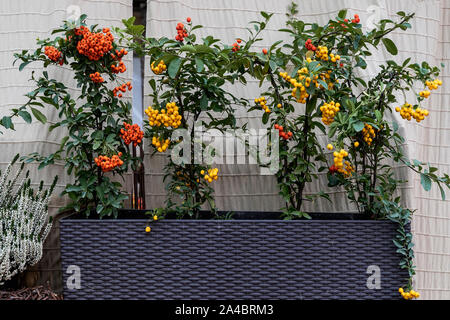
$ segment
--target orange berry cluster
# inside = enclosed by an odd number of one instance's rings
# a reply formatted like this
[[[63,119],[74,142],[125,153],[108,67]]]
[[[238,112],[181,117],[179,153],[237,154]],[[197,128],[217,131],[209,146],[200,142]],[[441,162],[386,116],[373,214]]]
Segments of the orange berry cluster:
[[[127,55],[128,52],[124,49],[123,48],[119,51],[120,50],[116,50],[116,55],[112,54],[111,55],[111,56],[113,59],[118,61],[118,65],[112,64],[111,67],[111,71],[116,74],[120,73],[124,73],[126,71],[126,67],[122,60],[122,57],[126,55]]]
[[[152,145],[156,148],[158,152],[163,152],[168,148],[170,144],[170,140],[169,139],[163,140],[158,138],[160,137],[153,136],[152,139]]]
[[[240,49],[240,45],[238,44],[240,44],[242,40],[241,39],[237,39],[235,43],[233,43],[232,47],[232,51],[235,52],[239,51]]]
[[[128,90],[127,89],[131,91],[132,89],[132,87],[131,82],[126,82],[128,83],[125,83],[120,86],[114,88],[113,91],[114,96],[118,96],[120,98],[122,97],[122,93],[116,94],[120,91],[124,93]]]
[[[100,74],[99,72],[95,72],[95,73],[90,74],[90,79],[95,83],[100,83],[104,82],[104,80]]]
[[[419,122],[425,119],[425,117],[429,115],[429,111],[426,109],[417,108],[415,109],[412,108],[411,104],[407,103],[405,103],[401,108],[396,106],[395,110],[400,113],[400,114],[403,119],[407,119],[409,121],[413,118],[418,122]]]
[[[117,155],[113,155],[111,158],[107,156],[100,155],[99,157],[94,159],[95,162],[97,166],[101,168],[103,172],[108,172],[116,168],[117,167],[122,166],[124,162],[119,158],[123,155],[120,151]]]
[[[372,142],[376,135],[375,136],[375,132],[372,126],[366,123],[364,126],[363,131],[362,129],[363,137],[364,141],[370,146]]]
[[[123,56],[127,55],[128,53],[128,51],[123,48],[119,51],[120,50],[115,50],[115,54],[111,53],[110,55],[112,59],[119,61],[123,58]]]
[[[317,49],[312,43],[311,39],[307,39],[307,41],[305,43],[305,47],[307,50],[316,51]]]
[[[257,98],[253,101],[255,101],[255,103],[259,103],[262,108],[263,108],[266,113],[270,113],[271,111],[267,105],[267,101],[266,101],[265,97],[259,97],[261,98]]]
[[[60,66],[61,65],[63,64],[63,60],[61,57],[61,53],[59,50],[52,46],[46,46],[44,52],[47,57],[51,60],[55,62],[59,62]]]
[[[182,22],[178,23],[176,27],[177,33],[177,35],[175,37],[176,40],[181,42],[185,40],[183,39],[188,36],[187,31],[184,26]]]
[[[320,108],[321,113],[322,111],[322,121],[325,125],[329,125],[334,122],[334,118],[339,111],[340,107],[340,103],[336,103],[332,101],[328,103],[324,103]]]
[[[92,32],[84,26],[81,27],[74,30],[77,35],[83,35],[83,38],[78,42],[77,47],[78,52],[83,55],[87,56],[89,60],[97,61],[113,48],[112,44],[114,40],[113,36],[108,28],[104,28],[101,32]]]
[[[126,67],[123,61],[119,61],[118,65],[111,64],[111,71],[116,74],[120,73],[124,73],[126,71]]]
[[[181,124],[182,117],[179,113],[179,109],[175,102],[171,102],[166,104],[166,109],[159,110],[153,109],[150,105],[145,111],[149,119],[149,125],[158,127],[162,125],[166,127],[178,128]]]
[[[139,125],[135,124],[132,125],[125,122],[123,124],[124,128],[121,129],[121,137],[127,145],[131,143],[135,146],[136,146],[141,143],[144,136],[144,132],[140,129]]]
[[[158,75],[165,71],[167,68],[167,67],[162,59],[155,68],[155,65],[154,67],[155,62],[154,60],[151,64],[151,69],[154,73]]]
[[[204,175],[204,179],[210,183],[214,180],[217,180],[218,178],[218,168],[211,168],[213,169],[208,169],[208,173],[207,171],[206,175],[204,170],[201,170],[200,174]]]
[[[413,290],[408,291],[410,292],[405,292],[403,288],[399,288],[399,292],[405,300],[407,300],[420,297],[420,293]]]
[[[293,135],[294,134],[290,131],[288,132],[284,132],[284,130],[283,126],[276,124],[274,126],[275,130],[276,128],[279,132],[279,136],[286,140],[290,139]]]

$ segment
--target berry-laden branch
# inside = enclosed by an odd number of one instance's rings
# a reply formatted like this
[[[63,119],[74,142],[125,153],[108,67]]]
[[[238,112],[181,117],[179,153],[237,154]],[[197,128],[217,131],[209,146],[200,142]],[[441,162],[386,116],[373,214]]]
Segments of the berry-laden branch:
[[[196,150],[196,142],[195,125],[200,121],[204,129],[217,129],[222,131],[236,126],[234,104],[246,104],[246,100],[238,99],[225,89],[227,84],[234,84],[237,79],[244,81],[244,76],[248,71],[248,54],[252,44],[258,40],[258,35],[265,26],[265,22],[260,23],[258,29],[247,41],[238,38],[233,46],[219,44],[219,40],[210,35],[198,40],[195,31],[202,26],[194,25],[191,18],[186,18],[187,24],[180,22],[175,26],[176,34],[174,40],[166,38],[145,38],[135,32],[136,26],[132,25],[132,21],[125,21],[125,29],[120,31],[123,41],[131,41],[137,52],[142,52],[150,57],[152,70],[155,76],[149,83],[153,91],[151,95],[154,104],[146,109],[147,119],[145,127],[145,135],[151,138],[155,153],[164,153],[188,144],[190,150],[185,163],[178,163],[168,154],[164,179],[169,196],[166,201],[167,211],[174,212],[179,217],[199,217],[200,209],[206,205],[210,206],[211,211],[216,212],[212,184],[219,176],[219,170],[208,164],[196,163],[197,151],[203,155],[207,147],[204,142],[200,143],[200,150]],[[173,135],[178,128],[187,131],[185,136],[178,138]]]
[[[118,74],[126,71],[126,67],[122,59],[128,52],[123,48],[119,48],[109,28],[98,29],[93,26],[89,28],[85,25],[86,15],[82,15],[77,23],[78,27],[66,23],[51,33],[57,35],[55,39],[37,40],[37,49],[33,52],[24,51],[14,56],[22,62],[19,69],[34,61],[42,61],[44,66],[43,75],[37,79],[31,76],[37,88],[26,95],[31,100],[21,108],[29,108],[36,119],[46,123],[46,117],[37,107],[43,108],[50,106],[58,110],[59,120],[50,127],[50,131],[64,126],[67,131],[59,131],[63,137],[59,150],[46,156],[34,153],[22,158],[26,161],[36,161],[40,163],[39,168],[54,164],[56,160],[64,160],[68,175],[73,175],[75,182],[66,186],[63,193],[69,196],[70,204],[60,210],[70,209],[88,215],[94,212],[100,216],[111,215],[117,216],[118,212],[127,196],[121,192],[121,183],[110,180],[110,174],[123,175],[130,166],[141,160],[131,155],[128,147],[129,143],[140,144],[142,139],[138,133],[140,129],[133,125],[131,129],[127,127],[130,120],[131,103],[120,100],[132,87],[130,83],[118,84]],[[49,78],[46,68],[50,65],[68,65],[73,72],[79,89],[76,97],[72,97],[63,83]]]

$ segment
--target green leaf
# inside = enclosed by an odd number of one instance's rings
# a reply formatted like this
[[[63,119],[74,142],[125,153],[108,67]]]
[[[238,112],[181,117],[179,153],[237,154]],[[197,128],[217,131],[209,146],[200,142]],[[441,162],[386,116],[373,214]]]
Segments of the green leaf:
[[[27,65],[33,61],[27,61],[22,63],[21,63],[19,67],[19,71],[22,71],[26,65]]]
[[[431,189],[431,185],[432,181],[431,181],[430,177],[425,174],[421,173],[421,183],[425,191],[429,191]]]
[[[2,125],[7,129],[13,128],[13,125],[10,117],[6,116],[4,116],[1,121]]]
[[[394,42],[388,38],[383,38],[382,41],[386,48],[388,52],[392,54],[393,55],[397,55],[398,51],[398,50]]]
[[[328,133],[328,137],[331,138],[334,136],[337,130],[337,126],[332,126],[334,127],[330,127],[330,129]]]
[[[181,51],[187,51],[191,53],[195,53],[196,51],[195,47],[191,45],[185,45],[181,47],[180,50]]]
[[[181,65],[182,60],[178,57],[177,57],[171,61],[168,68],[168,73],[171,78],[175,78],[178,72]]]
[[[315,96],[307,102],[306,109],[307,114],[311,114],[316,107],[317,100],[317,96]]]
[[[21,111],[18,112],[18,115],[23,118],[23,120],[27,123],[31,123],[32,119],[31,115],[26,111],[21,110]]]
[[[35,118],[39,121],[44,124],[47,122],[47,119],[45,115],[43,114],[38,110],[32,107],[30,107],[33,114]]]
[[[339,18],[344,19],[346,17],[347,11],[346,9],[339,11],[338,16]]]
[[[203,94],[200,100],[200,106],[201,110],[207,110],[208,108],[208,99],[206,95],[207,94]]]
[[[203,60],[197,57],[195,59],[196,68],[197,72],[202,72],[204,68],[204,64]]]
[[[441,185],[439,183],[438,185],[441,193],[441,197],[444,202],[446,200],[446,196],[445,191]]]
[[[149,83],[153,91],[156,91],[156,83],[155,79],[151,79],[150,81],[149,79]]]
[[[362,131],[364,127],[364,123],[362,121],[358,121],[358,122],[353,123],[353,127],[356,132],[358,132]]]
[[[277,63],[275,61],[271,60],[270,59],[269,63],[271,70],[275,72],[278,67]]]
[[[265,112],[262,117],[262,123],[265,124],[268,122],[269,117],[270,113],[267,113]]]

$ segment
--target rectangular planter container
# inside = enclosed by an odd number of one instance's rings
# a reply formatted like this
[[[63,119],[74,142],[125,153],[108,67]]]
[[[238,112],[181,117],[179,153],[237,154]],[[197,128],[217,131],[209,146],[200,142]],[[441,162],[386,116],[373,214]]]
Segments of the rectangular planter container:
[[[64,290],[64,299],[255,299],[399,299],[398,288],[406,281],[407,273],[399,267],[400,257],[392,241],[396,233],[397,224],[387,221],[352,220],[163,220],[151,223],[151,233],[144,232],[148,219],[106,219],[102,220],[82,219],[62,219],[60,232]]]

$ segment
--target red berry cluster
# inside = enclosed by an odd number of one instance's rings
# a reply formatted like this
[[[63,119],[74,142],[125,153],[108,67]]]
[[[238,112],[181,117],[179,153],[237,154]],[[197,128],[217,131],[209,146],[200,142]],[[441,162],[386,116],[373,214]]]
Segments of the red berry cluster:
[[[75,29],[75,35],[83,35],[83,38],[78,42],[77,47],[78,52],[83,55],[87,56],[89,60],[98,61],[102,56],[113,48],[112,44],[114,40],[113,36],[110,32],[109,28],[105,28],[100,32],[96,33],[94,32],[90,32],[88,28],[82,26],[79,28]]]
[[[90,79],[95,83],[100,83],[104,82],[104,80],[100,74],[99,72],[95,72],[95,73],[90,74]]]
[[[313,45],[311,39],[307,39],[307,41],[305,43],[305,47],[307,50],[316,51],[317,48]]]
[[[275,130],[276,128],[279,132],[279,136],[286,140],[290,139],[293,135],[291,131],[287,132],[284,132],[284,130],[283,126],[276,124],[274,126]]]
[[[241,39],[237,39],[235,43],[233,44],[232,49],[233,52],[236,52],[240,50],[240,45],[238,44],[240,44],[242,40]]]
[[[360,21],[359,15],[355,14],[354,17],[354,19],[352,19],[352,23],[359,23]]]
[[[120,91],[125,93],[127,90],[127,89],[131,91],[132,89],[132,87],[131,82],[126,82],[128,83],[125,83],[120,86],[116,87],[113,89],[113,93],[116,98],[117,95],[120,99],[122,97],[122,93],[116,94]]]
[[[52,46],[46,46],[45,49],[45,55],[51,60],[55,62],[57,62],[61,65],[63,64],[63,60],[61,56],[61,52],[59,50]]]
[[[187,31],[184,26],[182,22],[178,23],[176,27],[177,33],[177,35],[175,37],[176,40],[181,42],[185,40],[183,39],[188,36]]]
[[[129,145],[131,142],[135,146],[136,146],[141,143],[144,136],[144,132],[140,129],[139,125],[135,124],[132,125],[125,122],[124,121],[123,126],[125,127],[120,130],[121,134],[121,138],[124,140],[125,144]]]
[[[124,49],[123,48],[119,51],[120,50],[116,50],[116,55],[112,54],[111,53],[111,58],[118,61],[119,62],[118,65],[112,64],[111,67],[111,71],[116,74],[125,72],[126,71],[126,67],[122,60],[122,57],[126,55],[127,55],[128,52]]]
[[[338,172],[338,168],[333,164],[333,165],[329,167],[329,172],[330,174],[334,174],[334,173]]]
[[[355,18],[350,21],[353,23],[359,23],[360,21],[359,15],[357,14],[355,14],[354,17]],[[348,23],[349,20],[348,19],[344,19],[344,22]]]

